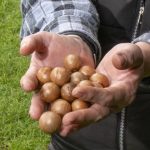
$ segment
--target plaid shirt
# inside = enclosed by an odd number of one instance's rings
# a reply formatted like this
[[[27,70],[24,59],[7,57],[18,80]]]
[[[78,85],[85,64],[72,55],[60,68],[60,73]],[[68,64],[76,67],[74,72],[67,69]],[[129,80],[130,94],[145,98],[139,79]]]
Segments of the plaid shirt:
[[[40,31],[44,31],[53,32],[61,34],[74,34],[78,35],[84,39],[89,45],[98,62],[101,55],[101,50],[99,42],[97,36],[99,25],[99,16],[91,0],[37,0],[21,0],[21,8],[23,20],[22,24],[21,33],[21,38],[22,38],[30,34],[32,34]],[[148,32],[139,37],[133,41],[134,43],[140,41],[142,41],[150,43],[150,32]]]
[[[78,35],[84,39],[89,45],[93,51],[95,55],[97,60],[100,58],[101,55],[100,48],[101,50],[97,37],[99,22],[99,17],[94,5],[93,4],[90,0],[82,0],[84,1],[78,0],[22,0],[21,3],[21,8],[23,20],[22,24],[21,33],[21,38],[22,38],[30,34],[32,34],[40,31],[44,31],[53,32],[61,34],[74,34]]]

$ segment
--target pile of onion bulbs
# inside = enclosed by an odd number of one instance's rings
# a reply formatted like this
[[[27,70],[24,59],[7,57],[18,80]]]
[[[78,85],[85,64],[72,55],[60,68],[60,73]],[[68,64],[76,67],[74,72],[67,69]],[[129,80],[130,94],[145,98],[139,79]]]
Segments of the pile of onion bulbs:
[[[52,134],[56,132],[60,129],[63,116],[68,113],[72,111],[75,111],[81,109],[85,109],[89,107],[90,107],[90,103],[83,101],[85,100],[78,99],[72,95],[72,93],[73,89],[77,86],[92,86],[100,88],[104,88],[108,86],[109,82],[106,76],[100,73],[97,73],[95,69],[90,66],[83,66],[79,56],[71,54],[68,54],[64,60],[64,64],[63,67],[57,67],[53,68],[45,66],[40,68],[37,73],[37,78],[39,82],[40,88],[39,92],[40,96],[41,99],[48,104],[48,108],[47,109],[41,116],[39,120],[39,125],[40,129],[44,131],[46,133]]]

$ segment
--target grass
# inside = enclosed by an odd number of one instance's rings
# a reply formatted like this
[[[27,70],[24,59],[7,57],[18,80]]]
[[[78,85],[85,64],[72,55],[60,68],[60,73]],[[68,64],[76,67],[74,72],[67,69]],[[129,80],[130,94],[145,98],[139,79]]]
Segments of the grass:
[[[46,150],[49,142],[50,137],[39,130],[38,126],[38,122],[33,121],[29,118],[28,114],[28,110],[30,103],[31,94],[24,93],[21,89],[19,82],[21,77],[24,73],[28,67],[29,63],[29,59],[19,55],[19,45],[20,43],[19,34],[21,23],[20,4],[19,0],[0,0],[0,150]]]

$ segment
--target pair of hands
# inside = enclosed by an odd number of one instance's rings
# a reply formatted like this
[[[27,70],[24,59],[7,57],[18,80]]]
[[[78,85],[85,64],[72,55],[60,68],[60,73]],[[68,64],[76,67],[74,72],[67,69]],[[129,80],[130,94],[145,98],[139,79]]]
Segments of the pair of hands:
[[[74,89],[72,93],[75,97],[80,98],[93,103],[91,107],[87,109],[71,112],[67,114],[63,117],[60,133],[62,136],[66,136],[71,133],[75,130],[77,130],[85,125],[102,119],[109,115],[112,112],[118,112],[124,107],[130,104],[134,100],[136,91],[140,81],[143,75],[144,69],[143,57],[141,49],[137,45],[129,43],[122,43],[124,44],[119,44],[112,48],[103,58],[97,67],[96,70],[106,75],[110,82],[110,86],[106,88],[86,87],[78,87]],[[83,65],[89,65],[94,67],[94,63],[92,53],[87,45],[80,37],[71,35],[58,35],[53,33],[45,32],[40,32],[24,38],[21,43],[20,51],[21,55],[27,56],[31,54],[31,62],[29,67],[26,73],[21,79],[21,85],[24,90],[28,92],[36,91],[38,84],[36,77],[36,73],[39,68],[43,66],[52,66],[50,67],[62,66],[63,62],[65,56],[71,53],[75,54],[80,56],[83,63]],[[41,115],[45,110],[45,104],[40,98],[38,93],[34,92],[31,102],[29,113],[32,119],[38,120]]]

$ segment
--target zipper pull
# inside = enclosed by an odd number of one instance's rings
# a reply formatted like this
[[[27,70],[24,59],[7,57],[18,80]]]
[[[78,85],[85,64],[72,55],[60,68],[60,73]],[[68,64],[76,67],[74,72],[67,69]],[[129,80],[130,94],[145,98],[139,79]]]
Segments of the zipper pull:
[[[144,7],[143,6],[141,7],[140,8],[138,17],[137,24],[138,25],[142,23],[141,20],[142,17],[144,13]]]
[[[140,8],[140,14],[142,14],[143,16],[144,10],[144,6],[143,6],[141,7]]]

